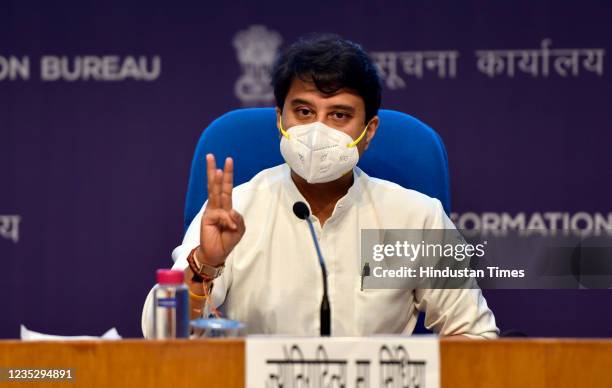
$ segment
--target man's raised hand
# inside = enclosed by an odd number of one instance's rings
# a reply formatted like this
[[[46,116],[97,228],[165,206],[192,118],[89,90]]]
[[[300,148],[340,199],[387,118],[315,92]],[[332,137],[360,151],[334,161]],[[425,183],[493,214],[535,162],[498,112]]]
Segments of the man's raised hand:
[[[200,239],[200,245],[197,255],[199,261],[214,266],[218,266],[224,263],[227,257],[243,236],[245,231],[245,226],[243,218],[232,206],[233,174],[233,161],[231,157],[226,158],[223,170],[217,169],[215,158],[211,153],[206,155],[206,169],[208,193],[208,203],[204,211],[201,222]]]

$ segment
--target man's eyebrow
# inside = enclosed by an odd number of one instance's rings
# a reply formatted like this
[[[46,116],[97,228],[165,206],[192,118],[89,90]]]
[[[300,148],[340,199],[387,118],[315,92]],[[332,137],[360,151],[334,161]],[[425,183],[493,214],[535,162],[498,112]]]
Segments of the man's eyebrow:
[[[329,107],[330,109],[343,110],[348,112],[349,113],[355,113],[356,109],[354,107],[347,105],[340,104],[336,104]]]
[[[349,105],[341,104],[336,104],[329,106],[328,109],[333,110],[342,110],[347,112],[353,114],[357,111],[356,110],[355,108]],[[290,101],[290,105],[294,107],[301,105],[306,105],[312,107],[313,105],[312,103],[306,100],[299,98],[295,98]]]
[[[313,104],[306,100],[299,98],[295,98],[290,101],[290,104],[295,107],[296,106],[301,105],[305,105],[312,106]]]

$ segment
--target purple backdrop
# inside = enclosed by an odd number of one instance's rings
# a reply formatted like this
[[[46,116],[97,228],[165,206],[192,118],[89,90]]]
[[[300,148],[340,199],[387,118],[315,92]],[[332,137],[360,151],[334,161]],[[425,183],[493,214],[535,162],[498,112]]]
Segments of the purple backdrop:
[[[612,45],[612,7],[601,2],[516,1],[496,6],[484,1],[345,2],[298,5],[277,1],[269,4],[229,2],[181,4],[147,2],[139,5],[83,2],[68,5],[10,0],[0,6],[0,215],[19,216],[18,240],[9,230],[0,237],[0,312],[0,338],[17,337],[20,322],[33,329],[60,334],[98,334],[115,325],[123,336],[140,336],[140,314],[145,295],[154,282],[155,268],[171,266],[170,251],[181,241],[184,198],[193,149],[202,129],[216,116],[249,103],[234,87],[243,76],[256,92],[263,79],[257,77],[261,56],[244,51],[263,41],[263,62],[278,38],[281,49],[304,33],[314,31],[335,32],[361,43],[369,51],[396,64],[396,79],[386,70],[383,107],[411,113],[436,129],[445,141],[449,156],[454,212],[498,215],[554,212],[609,217],[611,192],[610,107],[612,88],[605,54],[597,68],[596,55],[609,52]],[[612,293],[606,290],[534,291],[486,291],[486,295],[502,329],[518,329],[535,336],[612,336]],[[479,66],[480,50],[512,50],[513,56],[535,51],[541,60],[536,74],[526,61],[515,69]],[[62,73],[58,80],[56,71],[63,56],[74,71],[74,61],[81,61],[81,74]],[[454,70],[447,61],[441,75],[438,55],[457,55]],[[242,30],[244,47],[237,51],[232,42]],[[543,61],[545,49],[550,57],[546,76]],[[247,65],[241,66],[237,52],[245,53]],[[422,69],[415,65],[423,55]]]

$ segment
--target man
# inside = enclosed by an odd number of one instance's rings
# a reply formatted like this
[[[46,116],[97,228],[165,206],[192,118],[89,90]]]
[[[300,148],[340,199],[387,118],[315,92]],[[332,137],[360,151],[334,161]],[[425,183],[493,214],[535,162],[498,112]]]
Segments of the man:
[[[272,83],[274,88],[281,152],[287,164],[262,171],[248,182],[233,189],[233,159],[225,159],[223,170],[218,169],[213,155],[206,155],[209,200],[190,225],[182,244],[173,251],[174,268],[184,270],[192,300],[192,318],[201,315],[203,310],[222,304],[227,317],[246,323],[248,333],[319,335],[319,319],[322,290],[321,272],[307,223],[296,218],[292,210],[294,203],[301,201],[308,205],[328,271],[329,299],[331,307],[331,333],[338,336],[367,335],[378,333],[412,333],[420,310],[426,313],[426,326],[443,336],[460,335],[489,338],[496,337],[498,332],[494,318],[479,289],[452,290],[436,289],[360,289],[360,229],[440,229],[453,227],[439,201],[390,182],[369,177],[355,165],[374,137],[379,124],[378,112],[381,98],[380,80],[374,64],[360,46],[335,36],[326,35],[297,41],[279,58],[273,70]],[[143,312],[142,326],[145,337],[152,335],[152,298],[150,293]],[[204,306],[203,297],[212,286],[212,306]]]

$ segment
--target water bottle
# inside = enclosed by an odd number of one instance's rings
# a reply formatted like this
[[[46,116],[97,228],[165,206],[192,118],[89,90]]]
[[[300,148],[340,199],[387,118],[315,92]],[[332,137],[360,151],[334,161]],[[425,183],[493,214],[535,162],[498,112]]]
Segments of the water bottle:
[[[154,338],[159,339],[184,338],[188,338],[189,334],[189,302],[188,289],[184,282],[184,275],[183,271],[163,269],[157,270],[157,284],[154,289],[154,313],[153,328]]]

